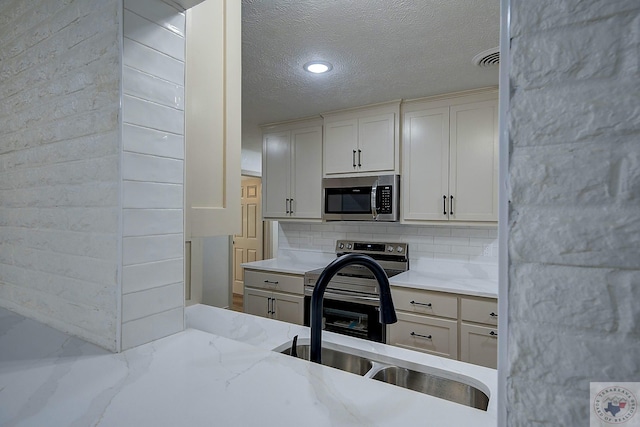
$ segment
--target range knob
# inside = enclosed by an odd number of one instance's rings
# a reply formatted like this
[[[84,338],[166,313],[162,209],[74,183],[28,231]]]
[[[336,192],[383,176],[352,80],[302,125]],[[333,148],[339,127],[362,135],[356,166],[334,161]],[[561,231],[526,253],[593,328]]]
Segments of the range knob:
[[[393,246],[388,246],[387,249],[388,252],[393,252],[394,250]]]
[[[402,246],[398,246],[396,249],[396,250],[398,253],[402,253],[403,252],[403,248]]]
[[[352,244],[350,243],[347,244],[347,249],[350,249],[348,250],[352,249]]]
[[[340,243],[339,245],[339,249],[343,249],[344,247],[344,243]]]

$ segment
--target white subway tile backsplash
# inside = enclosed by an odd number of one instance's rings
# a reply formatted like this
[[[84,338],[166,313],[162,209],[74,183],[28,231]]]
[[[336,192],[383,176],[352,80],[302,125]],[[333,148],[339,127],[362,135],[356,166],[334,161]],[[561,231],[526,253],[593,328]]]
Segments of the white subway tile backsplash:
[[[123,124],[123,149],[127,151],[179,159],[184,159],[184,136],[162,131],[151,129],[130,124]]]
[[[184,85],[184,63],[181,61],[159,52],[132,40],[126,38],[123,40],[124,52],[123,59],[124,65],[128,66],[159,77],[163,79],[180,85]]]
[[[184,287],[182,282],[160,287],[157,287],[142,291],[123,295],[122,304],[122,321],[125,322],[149,316],[161,312],[177,308],[182,308],[184,303]]]
[[[160,157],[137,153],[125,152],[122,161],[123,161],[122,172],[124,180],[182,184],[184,180],[184,161],[182,160]]]
[[[330,222],[322,224],[306,224],[281,222],[279,229],[279,244],[280,248],[304,249],[334,253],[336,240],[345,239],[369,241],[396,242],[408,243],[410,258],[415,259],[424,258],[429,259],[433,258],[497,263],[497,242],[495,238],[488,237],[493,229],[488,227],[480,229],[467,227],[441,226],[443,227],[394,224],[370,224],[335,222]],[[484,249],[485,245],[491,247],[489,256],[485,256]],[[469,237],[480,235],[484,237]]]
[[[124,93],[130,95],[180,110],[184,110],[184,86],[164,80],[154,76],[129,67],[125,66],[123,70],[123,89]]]
[[[168,260],[132,265],[127,265],[123,267],[122,282],[123,294],[140,291],[179,282],[183,280],[184,274],[184,262],[183,258],[177,258]]]
[[[125,9],[124,14],[124,20],[123,24],[125,37],[136,41],[148,47],[179,60],[184,62],[185,56],[185,38],[161,26],[130,11]]]

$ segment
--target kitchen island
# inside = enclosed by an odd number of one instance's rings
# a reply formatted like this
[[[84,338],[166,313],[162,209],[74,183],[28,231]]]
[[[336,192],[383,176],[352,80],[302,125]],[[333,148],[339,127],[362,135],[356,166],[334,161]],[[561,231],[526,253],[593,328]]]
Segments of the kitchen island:
[[[93,345],[6,310],[0,308],[0,426],[180,426],[250,426],[291,425],[326,426],[332,425],[405,426],[419,425],[448,426],[496,426],[496,371],[463,363],[328,333],[323,334],[326,341],[380,353],[385,357],[401,358],[453,378],[463,379],[482,389],[490,396],[488,411],[482,411],[437,398],[284,355],[272,350],[285,347],[293,335],[308,336],[308,328],[206,306],[194,306],[187,309],[187,329],[181,333],[117,354],[112,354]]]

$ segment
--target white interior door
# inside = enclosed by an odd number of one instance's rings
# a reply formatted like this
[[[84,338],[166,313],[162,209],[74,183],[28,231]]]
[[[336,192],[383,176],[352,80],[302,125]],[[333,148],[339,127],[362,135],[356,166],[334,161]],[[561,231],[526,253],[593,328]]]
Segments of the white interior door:
[[[240,234],[234,235],[233,246],[233,293],[239,294],[243,294],[243,283],[244,279],[242,263],[263,260],[263,230],[261,208],[261,178],[243,177],[241,188],[241,203],[242,229]]]

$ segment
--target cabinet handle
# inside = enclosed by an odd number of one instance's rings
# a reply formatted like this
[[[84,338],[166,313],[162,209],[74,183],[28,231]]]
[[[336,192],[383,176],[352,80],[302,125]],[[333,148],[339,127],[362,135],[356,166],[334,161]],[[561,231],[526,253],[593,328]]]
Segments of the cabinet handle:
[[[354,169],[356,166],[355,158],[356,152],[356,150],[353,150],[352,159],[352,163]]]
[[[443,195],[443,215],[447,216],[446,207],[446,199],[447,199],[446,195]]]
[[[267,314],[271,314],[271,298],[268,298],[267,303]]]
[[[275,315],[276,311],[275,313],[275,298],[271,298],[271,314],[274,315]]]
[[[286,214],[289,214],[289,199],[287,199],[289,198],[285,199],[285,206]]]
[[[292,214],[294,213],[293,208],[293,203],[294,199],[288,199],[290,200],[289,205],[289,213]]]
[[[361,151],[360,149],[356,150],[358,151],[358,167],[361,167]]]
[[[497,337],[496,338],[498,337],[498,333],[493,331],[490,331],[489,335],[493,337]]]
[[[450,199],[450,215],[453,215],[454,214],[453,209],[453,202],[454,198],[451,194]]]
[[[424,303],[416,302],[412,300],[411,302],[410,300],[410,304],[414,305],[418,305],[428,307],[432,307],[432,303]]]
[[[432,339],[432,335],[424,335],[418,334],[412,331],[410,334],[411,336],[415,337],[422,338],[430,340]]]
[[[264,280],[264,283],[272,284],[276,284],[276,286],[279,282],[278,281],[274,281]]]
[[[499,315],[493,312],[492,311],[489,315],[494,318],[497,318],[498,316]]]

